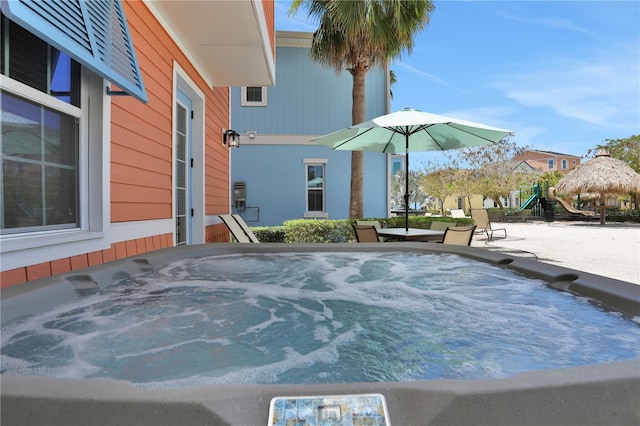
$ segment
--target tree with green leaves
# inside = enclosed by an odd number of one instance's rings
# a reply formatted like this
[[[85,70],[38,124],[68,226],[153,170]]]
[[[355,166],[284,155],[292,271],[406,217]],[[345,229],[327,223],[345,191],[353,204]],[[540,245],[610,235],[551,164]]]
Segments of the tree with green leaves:
[[[479,193],[477,186],[476,176],[475,176],[473,171],[468,169],[453,169],[454,180],[452,186],[453,193],[465,198],[466,198],[468,206],[471,208],[471,200],[472,196]]]
[[[533,173],[527,173],[516,169],[517,164],[511,159],[523,152],[524,148],[518,146],[508,137],[495,144],[490,144],[467,148],[457,151],[458,157],[454,162],[455,168],[461,169],[464,164],[475,180],[477,192],[494,200],[500,209],[504,208],[501,198],[509,198],[511,191],[519,188],[524,184],[530,184],[537,176]]]
[[[454,168],[442,165],[436,162],[430,162],[423,166],[423,173],[420,182],[424,192],[434,198],[438,199],[440,203],[441,214],[444,215],[444,200],[449,196],[456,194],[456,184],[455,184],[458,171]]]
[[[604,149],[608,151],[612,158],[615,158],[625,162],[634,170],[640,174],[640,135],[633,135],[628,138],[616,139],[606,139],[604,144],[597,145],[596,148],[588,151],[588,157],[594,157],[600,149]]]
[[[616,139],[606,139],[604,144],[597,145],[595,149],[589,150],[587,156],[590,157],[595,157],[600,149],[607,150],[611,157],[625,162],[634,170],[640,174],[640,135],[633,135],[628,138]],[[640,194],[636,193],[632,193],[629,197],[635,206],[636,211],[640,209]]]
[[[358,124],[365,121],[365,77],[369,68],[375,66],[385,67],[389,62],[404,53],[410,54],[413,48],[414,36],[428,24],[430,14],[435,8],[432,0],[355,0],[351,1],[333,0],[293,0],[289,13],[294,15],[301,8],[306,8],[309,17],[318,21],[319,26],[314,35],[311,50],[311,56],[314,61],[333,67],[338,73],[345,69],[353,76],[352,101],[352,124]],[[363,152],[353,151],[351,162],[351,177],[349,218],[360,218],[364,217],[363,186]]]

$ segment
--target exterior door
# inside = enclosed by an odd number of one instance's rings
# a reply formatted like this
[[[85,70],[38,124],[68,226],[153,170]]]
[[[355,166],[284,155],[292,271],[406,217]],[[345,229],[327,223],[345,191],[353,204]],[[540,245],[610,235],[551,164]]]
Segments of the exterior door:
[[[174,193],[175,225],[176,245],[182,245],[191,244],[192,238],[192,217],[193,213],[192,202],[192,170],[193,166],[192,153],[192,130],[191,126],[192,108],[192,103],[190,98],[182,91],[178,89],[175,112],[176,111],[175,141],[176,141],[174,162],[175,166]]]

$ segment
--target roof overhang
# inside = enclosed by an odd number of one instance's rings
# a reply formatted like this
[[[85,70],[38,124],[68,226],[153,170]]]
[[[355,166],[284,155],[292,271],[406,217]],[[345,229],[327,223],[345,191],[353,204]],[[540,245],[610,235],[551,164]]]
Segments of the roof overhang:
[[[144,0],[151,10],[198,70],[211,86],[275,86],[275,61],[268,28],[274,28],[268,24],[261,0],[217,0],[213,1],[193,0],[174,1],[158,0]]]

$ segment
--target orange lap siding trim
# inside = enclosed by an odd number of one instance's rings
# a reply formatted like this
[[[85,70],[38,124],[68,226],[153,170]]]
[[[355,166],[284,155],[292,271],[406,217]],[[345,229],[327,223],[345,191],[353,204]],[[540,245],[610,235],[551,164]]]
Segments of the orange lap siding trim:
[[[218,224],[205,227],[205,239],[206,243],[226,243],[230,242],[230,235],[227,227],[223,224]]]
[[[262,0],[262,4],[265,14],[265,18],[269,35],[271,45],[272,49],[272,53],[275,57],[275,33],[274,29],[275,25],[275,0]]]
[[[173,246],[173,235],[170,233],[151,237],[114,243],[110,248],[85,254],[50,261],[6,271],[0,272],[0,288],[4,288],[47,277],[54,275],[65,273],[95,265],[164,248]]]
[[[205,183],[205,214],[218,214],[228,211],[229,186],[228,149],[221,144],[222,128],[229,128],[229,89],[225,87],[210,87],[202,78],[176,43],[155,18],[144,2],[123,2],[124,8],[149,100],[145,105],[130,97],[111,97],[111,219],[112,223],[172,218],[173,212],[172,188],[173,182],[173,137],[172,132],[173,110],[173,74],[174,62],[178,64],[204,94],[205,115]],[[266,0],[265,9],[273,10],[272,0]]]

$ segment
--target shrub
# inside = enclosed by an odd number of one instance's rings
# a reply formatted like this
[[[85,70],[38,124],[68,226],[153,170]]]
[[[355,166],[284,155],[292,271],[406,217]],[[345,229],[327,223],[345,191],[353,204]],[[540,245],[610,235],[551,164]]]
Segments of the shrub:
[[[631,210],[607,209],[606,214],[606,220],[614,222],[631,222],[640,223],[640,210]]]
[[[276,226],[272,227],[251,227],[252,232],[254,233],[260,242],[269,242],[280,243],[285,242],[285,230],[283,226]]]
[[[295,220],[289,220],[284,222],[285,236],[285,242],[292,243],[325,243],[346,242],[353,233],[351,229],[351,222],[348,220],[321,220],[297,219]]]
[[[326,219],[297,219],[284,222],[283,226],[265,227],[252,227],[251,229],[261,242],[314,243],[334,243],[356,241],[352,225],[357,221],[353,219],[332,220]],[[472,219],[456,219],[448,217],[409,216],[409,226],[413,228],[430,229],[432,221],[457,222],[458,226],[474,224]],[[379,220],[383,227],[405,227],[405,217],[387,218],[369,218],[365,220]]]

